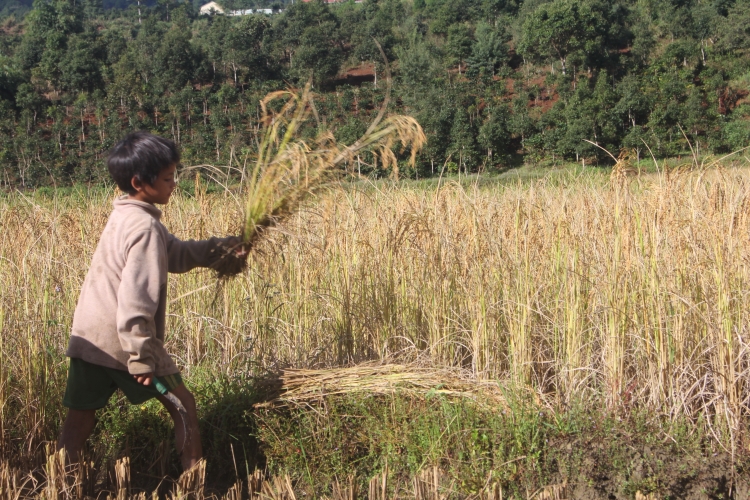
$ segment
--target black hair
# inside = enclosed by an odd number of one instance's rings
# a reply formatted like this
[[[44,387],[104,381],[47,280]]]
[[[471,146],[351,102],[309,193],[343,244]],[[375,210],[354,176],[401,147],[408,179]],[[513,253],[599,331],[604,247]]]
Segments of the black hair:
[[[129,134],[114,146],[110,152],[107,161],[108,171],[121,191],[134,195],[135,191],[131,183],[134,176],[142,182],[153,185],[161,171],[171,165],[180,163],[180,153],[174,142],[168,139],[145,132],[140,131]]]

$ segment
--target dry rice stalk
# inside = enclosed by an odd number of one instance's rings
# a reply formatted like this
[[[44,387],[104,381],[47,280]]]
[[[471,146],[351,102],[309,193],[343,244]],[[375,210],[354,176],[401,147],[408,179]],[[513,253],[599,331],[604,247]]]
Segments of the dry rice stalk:
[[[130,495],[130,460],[128,456],[126,456],[116,461],[115,472],[117,488],[116,493],[116,500],[127,500]]]
[[[270,93],[261,101],[264,129],[255,166],[245,182],[244,193],[246,200],[242,237],[245,246],[251,249],[266,229],[277,224],[294,212],[313,193],[329,183],[335,168],[344,163],[353,161],[357,154],[366,149],[377,151],[385,168],[391,167],[395,169],[397,162],[392,150],[396,143],[400,142],[402,150],[410,149],[412,165],[418,152],[426,142],[426,137],[417,121],[413,117],[395,115],[384,119],[385,106],[363,136],[352,145],[346,146],[337,143],[332,132],[321,128],[316,137],[311,142],[298,137],[302,128],[316,112],[309,83],[301,94],[289,90]],[[221,260],[214,266],[220,277],[235,275],[244,269],[246,260],[229,257]],[[282,105],[278,112],[271,108],[280,101]]]
[[[74,480],[73,485],[74,498],[84,498],[87,494],[91,494],[94,486],[95,475],[93,474],[94,470],[94,463],[81,460],[75,467],[73,471]]]
[[[15,496],[17,480],[16,475],[16,470],[10,468],[7,463],[0,463],[0,498],[12,498]]]
[[[488,486],[479,493],[479,500],[503,500],[503,492],[502,485],[497,482],[495,482]]]
[[[51,446],[47,446],[47,458],[42,469],[43,481],[38,481],[36,477],[37,470],[27,474],[22,474],[20,470],[13,468],[6,462],[0,462],[0,499],[16,500],[24,498],[36,498],[50,500],[63,500],[84,498],[86,494],[86,487],[90,485],[91,470],[94,464],[86,463],[68,463],[68,458],[64,450],[53,451]]]
[[[457,397],[466,397],[476,400],[487,401],[504,406],[505,401],[499,386],[493,382],[463,378],[454,370],[429,368],[417,365],[383,364],[372,362],[344,368],[314,370],[302,369],[284,369],[279,378],[268,382],[269,400],[257,406],[262,407],[304,403],[327,396],[363,392],[379,394],[408,393],[425,396],[442,395]]]
[[[226,494],[223,498],[226,500],[242,500],[242,495],[243,485],[241,480],[239,480],[231,487],[230,487]]]
[[[296,500],[296,496],[293,489],[289,475],[282,476],[284,477],[277,476],[270,480],[264,482],[261,490],[260,498],[264,500]]]
[[[184,499],[201,500],[204,498],[204,488],[205,484],[206,462],[202,459],[190,469],[183,472],[176,484],[176,491],[172,491],[172,500],[180,500]]]
[[[263,472],[259,469],[255,469],[253,473],[248,475],[248,495],[251,500],[257,498],[262,490],[262,485],[264,481],[264,476]]]
[[[21,479],[22,475],[18,469],[11,468],[7,462],[2,462],[0,465],[0,499],[15,500],[23,498],[26,487],[31,478],[29,477],[22,481]]]
[[[358,496],[358,490],[357,483],[354,476],[350,475],[348,478],[346,485],[342,485],[336,478],[334,481],[332,487],[332,495],[331,500],[355,500]]]
[[[368,486],[369,500],[387,500],[388,476],[388,467],[387,462],[382,472],[371,479]]]
[[[534,493],[530,498],[537,500],[563,500],[567,499],[567,482],[563,482],[563,483],[551,485],[545,487]]]
[[[441,470],[436,466],[420,471],[413,479],[414,495],[415,500],[443,500],[448,497],[444,494],[440,494]]]
[[[76,465],[71,466],[67,462],[67,456],[64,449],[54,452],[48,449],[48,455],[44,470],[46,477],[46,484],[41,496],[48,500],[53,500],[75,498],[80,489],[80,485],[81,479],[80,474],[74,473],[73,468],[79,469]]]

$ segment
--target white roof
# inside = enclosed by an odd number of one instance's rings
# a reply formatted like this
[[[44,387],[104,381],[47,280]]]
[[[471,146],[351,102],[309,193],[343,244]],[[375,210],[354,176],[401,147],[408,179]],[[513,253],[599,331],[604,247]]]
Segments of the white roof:
[[[218,12],[219,13],[224,13],[224,10],[216,1],[212,1],[200,7],[200,14],[209,14]]]
[[[266,8],[264,9],[250,9],[230,11],[229,16],[236,16],[256,14],[265,14],[270,15],[274,14],[274,10]]]
[[[216,13],[225,13],[231,16],[239,16],[255,14],[261,14],[272,15],[277,12],[280,12],[269,8],[236,10],[225,12],[224,8],[215,1],[207,3],[200,7],[200,14],[206,14],[208,15]]]

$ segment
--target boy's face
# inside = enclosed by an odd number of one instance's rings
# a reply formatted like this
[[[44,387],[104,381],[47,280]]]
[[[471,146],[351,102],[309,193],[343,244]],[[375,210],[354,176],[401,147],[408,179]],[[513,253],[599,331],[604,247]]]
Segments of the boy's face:
[[[175,177],[177,165],[173,164],[161,170],[153,184],[145,183],[134,177],[131,182],[132,186],[137,192],[128,196],[129,198],[153,204],[166,204],[170,197],[176,186],[176,181]]]

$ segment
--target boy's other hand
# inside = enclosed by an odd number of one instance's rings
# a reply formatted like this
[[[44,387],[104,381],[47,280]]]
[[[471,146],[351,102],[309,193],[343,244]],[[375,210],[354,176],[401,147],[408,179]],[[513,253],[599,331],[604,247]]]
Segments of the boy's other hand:
[[[153,371],[149,373],[141,374],[137,375],[133,375],[133,376],[138,383],[147,386],[151,385],[152,380],[154,376],[154,375]]]

